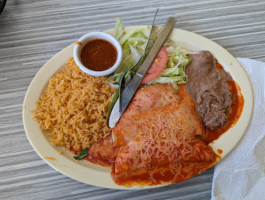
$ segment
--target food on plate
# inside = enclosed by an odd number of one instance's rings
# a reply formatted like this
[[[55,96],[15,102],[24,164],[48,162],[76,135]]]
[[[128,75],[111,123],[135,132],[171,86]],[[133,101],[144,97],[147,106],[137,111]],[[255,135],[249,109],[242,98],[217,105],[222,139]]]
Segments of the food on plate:
[[[120,65],[116,71],[109,77],[109,81],[110,80],[114,81],[114,83],[119,84],[120,81],[124,73],[126,73],[125,77],[125,81],[128,82],[134,74],[139,67],[139,64],[135,69],[135,71],[129,73],[128,70],[140,59],[143,54],[145,54],[146,45],[148,41],[148,38],[145,33],[148,29],[148,27],[144,27],[132,30],[128,32],[125,31],[120,18],[116,18],[115,32],[115,36],[116,38],[119,42],[122,47],[123,57],[122,61]]]
[[[37,103],[37,108],[34,112],[34,118],[38,121],[41,129],[46,130],[52,145],[59,145],[65,147],[75,154],[74,159],[79,160],[85,159],[91,162],[102,166],[111,168],[111,176],[116,184],[129,187],[136,185],[148,186],[180,182],[206,170],[217,162],[220,158],[208,144],[234,125],[241,115],[244,104],[244,100],[239,87],[232,78],[215,59],[209,51],[202,51],[198,53],[192,53],[180,48],[171,39],[165,42],[151,66],[140,87],[135,94],[128,107],[114,128],[110,129],[107,125],[107,117],[118,97],[120,80],[125,74],[125,86],[135,74],[140,65],[133,70],[129,70],[138,60],[141,56],[145,57],[147,40],[145,33],[149,27],[143,27],[126,33],[118,17],[115,29],[116,37],[122,46],[123,58],[121,65],[110,77],[93,77],[82,72],[77,66],[72,58],[67,61],[66,68],[51,78],[47,87]],[[93,57],[95,49],[91,43],[100,41],[93,40],[84,47],[84,52],[94,58],[83,62],[99,64],[101,60],[97,55]],[[82,59],[86,60],[88,56],[84,54]]]
[[[76,156],[74,156],[74,159],[77,160],[81,160],[87,156],[88,152],[88,148],[86,146],[86,148],[81,150],[79,154]],[[74,151],[73,149],[72,151]]]
[[[137,91],[133,99],[118,123],[112,130],[113,136],[113,141],[115,146],[121,146],[125,145],[139,133],[140,129],[143,130],[153,127],[157,129],[163,129],[165,125],[167,127],[171,127],[173,131],[177,132],[176,125],[178,129],[187,129],[187,131],[193,130],[194,134],[198,136],[203,136],[203,127],[201,123],[201,119],[196,115],[192,115],[195,113],[193,109],[194,105],[190,103],[189,98],[184,98],[180,95],[178,91],[171,86],[167,84],[153,84],[153,85],[142,87]]]
[[[103,71],[108,69],[114,65],[117,59],[117,50],[114,45],[109,42],[109,41],[102,39],[94,39],[89,41],[88,41],[82,49],[81,52],[81,60],[83,65],[89,69],[95,71]]]
[[[87,160],[106,166],[112,167],[112,176],[114,181],[119,185],[130,186],[138,184],[145,185],[153,185],[178,182],[189,178],[203,171],[212,165],[216,161],[217,157],[210,147],[205,144],[201,138],[207,137],[200,118],[195,111],[195,104],[186,93],[185,89],[182,85],[178,91],[168,84],[153,84],[153,85],[142,87],[137,91],[130,105],[112,132],[112,138],[108,137],[100,142],[92,146],[88,156]]]
[[[138,89],[132,102],[116,126],[113,130],[113,141],[115,146],[121,146],[120,150],[115,161],[114,167],[112,171],[112,176],[116,183],[129,186],[138,183],[145,185],[160,184],[165,182],[169,183],[178,182],[190,178],[191,174],[198,173],[211,164],[216,158],[215,153],[198,137],[205,137],[201,120],[195,111],[195,105],[185,93],[183,86],[179,92],[170,85],[166,84],[155,84]],[[185,170],[186,174],[181,174],[176,171],[172,174],[176,166],[180,171]],[[196,172],[190,170],[195,166],[194,162],[202,162],[196,165]],[[185,169],[181,168],[184,163]]]
[[[123,58],[120,67],[108,78],[116,84],[118,89],[113,97],[107,113],[107,119],[109,118],[111,111],[117,100],[119,95],[119,87],[121,80],[124,74],[125,86],[135,74],[139,68],[145,57],[147,53],[150,49],[146,48],[147,43],[148,39],[145,33],[147,31],[147,27],[144,27],[132,30],[127,33],[125,31],[120,18],[117,18],[115,28],[115,34],[117,39],[120,43],[122,47],[123,54]],[[149,70],[143,82],[144,83],[152,84],[157,83],[168,83],[173,85],[177,89],[179,84],[186,83],[187,79],[186,72],[186,66],[191,62],[191,58],[187,56],[187,52],[183,49],[179,48],[173,40],[168,40],[161,49],[158,54],[152,66]],[[151,38],[149,42],[152,43],[157,34],[154,34]],[[130,69],[136,64],[135,68],[131,71]],[[153,70],[155,67],[156,71]]]
[[[85,159],[96,164],[102,165],[102,166],[106,167],[110,167],[114,165],[115,163],[116,158],[120,149],[120,147],[118,147],[114,146],[112,136],[112,134],[111,134],[98,142],[93,144],[89,150],[87,157],[85,157]]]
[[[170,40],[167,40],[164,45],[166,48],[168,55],[168,60],[165,67],[158,77],[150,82],[149,83],[149,84],[160,83],[167,83],[173,85],[175,89],[178,89],[178,85],[183,84],[187,82],[186,68],[187,66],[192,60],[187,54],[188,52],[185,50],[178,47],[174,41]]]
[[[157,56],[153,64],[150,68],[143,82],[151,84],[156,83],[168,83],[172,84],[176,89],[178,84],[186,83],[187,77],[185,72],[186,70],[186,66],[191,62],[191,58],[187,56],[187,52],[183,49],[179,48],[173,40],[168,40],[162,47]],[[126,34],[120,18],[117,18],[115,29],[115,34],[117,39],[122,46],[123,54],[123,59],[120,67],[108,78],[114,81],[114,83],[119,84],[120,80],[125,72],[125,82],[128,83],[133,75],[134,75],[139,68],[142,62],[140,62],[133,71],[128,71],[141,57],[142,54],[145,59],[146,53],[150,50],[145,48],[147,43],[148,39],[145,33],[147,31],[147,27],[140,28],[132,30]],[[151,37],[150,43],[152,43],[156,35],[155,33],[152,39]],[[159,69],[154,71],[154,68]]]
[[[107,125],[105,117],[106,116],[106,112],[115,89],[106,84],[107,77],[93,77],[82,72],[74,62],[73,58],[70,58],[66,64],[66,68],[61,72],[56,73],[49,81],[48,85],[38,102],[36,102],[38,108],[34,111],[34,117],[38,122],[41,129],[47,131],[47,135],[50,139],[51,144],[55,146],[57,145],[78,151],[82,149],[88,148],[93,144],[111,133],[111,129]]]
[[[233,102],[232,99],[232,95],[230,91],[228,81],[233,80],[229,73],[222,69],[222,68],[218,70],[216,60],[212,54],[208,51],[202,51],[195,54],[188,55],[193,59],[193,62],[188,65],[187,69],[187,73],[189,80],[186,85],[187,91],[196,104],[196,109],[198,113],[202,119],[204,125],[213,130],[224,125],[227,120],[227,116],[230,110],[230,108]]]
[[[168,59],[168,53],[165,47],[163,46],[162,46],[156,57],[151,65],[144,78],[142,81],[142,84],[148,83],[152,81],[159,76],[166,66]]]

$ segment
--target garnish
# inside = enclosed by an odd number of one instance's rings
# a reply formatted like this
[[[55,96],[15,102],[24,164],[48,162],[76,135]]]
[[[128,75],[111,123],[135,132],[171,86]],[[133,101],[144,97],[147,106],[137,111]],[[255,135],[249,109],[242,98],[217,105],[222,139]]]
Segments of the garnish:
[[[77,160],[81,160],[85,157],[87,156],[88,152],[88,148],[83,149],[77,156],[74,156],[74,159]]]

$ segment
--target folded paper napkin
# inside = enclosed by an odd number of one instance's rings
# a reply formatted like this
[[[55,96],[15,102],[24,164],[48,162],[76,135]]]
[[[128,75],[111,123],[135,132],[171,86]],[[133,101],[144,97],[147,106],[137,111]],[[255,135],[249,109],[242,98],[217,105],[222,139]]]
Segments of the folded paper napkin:
[[[248,74],[252,84],[254,92],[254,107],[252,119],[246,132],[243,138],[231,153],[217,164],[214,171],[212,190],[212,200],[265,200],[265,63],[249,59],[241,58],[237,59],[246,70]]]

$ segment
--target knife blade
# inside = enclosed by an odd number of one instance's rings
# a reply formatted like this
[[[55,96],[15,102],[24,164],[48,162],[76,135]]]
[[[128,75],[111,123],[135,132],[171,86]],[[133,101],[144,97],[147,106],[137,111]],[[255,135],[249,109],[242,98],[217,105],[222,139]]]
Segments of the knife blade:
[[[169,17],[165,25],[161,31],[160,32],[157,39],[153,45],[142,65],[140,67],[138,71],[134,76],[132,79],[125,88],[124,88],[120,97],[122,99],[118,99],[115,104],[111,113],[109,120],[109,126],[110,128],[114,128],[116,124],[117,123],[129,104],[136,91],[141,83],[144,77],[156,56],[165,41],[175,24],[176,20],[177,19],[173,17]],[[121,112],[119,112],[120,103],[121,101]]]

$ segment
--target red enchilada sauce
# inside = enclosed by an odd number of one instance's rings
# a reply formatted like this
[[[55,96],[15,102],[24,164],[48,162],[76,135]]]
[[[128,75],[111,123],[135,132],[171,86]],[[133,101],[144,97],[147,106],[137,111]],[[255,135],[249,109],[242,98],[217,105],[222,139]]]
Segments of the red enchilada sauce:
[[[183,162],[177,163],[173,166],[165,166],[158,170],[154,170],[151,174],[152,174],[150,179],[150,172],[139,174],[140,175],[134,174],[116,174],[113,165],[112,168],[112,177],[116,184],[125,186],[129,187],[135,185],[155,185],[162,184],[166,182],[173,183],[182,181],[190,178],[204,171],[215,164],[219,160],[222,158],[219,155],[223,153],[222,149],[218,149],[216,154],[212,161],[206,162]],[[231,107],[228,116],[228,121],[221,127],[215,130],[211,130],[205,127],[204,130],[206,134],[206,138],[200,138],[207,144],[218,138],[229,129],[234,126],[240,117],[243,109],[244,103],[244,99],[241,93],[240,87],[238,85],[235,81],[228,81],[229,89],[232,95],[233,103]],[[184,85],[180,85],[179,90],[182,95],[189,96],[186,91]],[[217,65],[217,69],[223,69],[222,65],[218,63]],[[190,101],[194,102],[193,101],[190,97]]]
[[[232,95],[232,98],[233,102],[231,106],[230,111],[228,115],[228,120],[223,126],[218,128],[215,130],[210,130],[209,128],[205,127],[205,130],[207,134],[207,137],[205,141],[208,144],[214,140],[218,139],[219,137],[229,129],[234,126],[240,117],[243,109],[244,103],[244,99],[241,93],[240,87],[238,85],[235,81],[228,81],[229,89]],[[217,68],[218,70],[222,70],[224,69],[222,65],[219,63],[217,63]]]
[[[115,47],[109,42],[107,40],[101,39],[94,39],[87,42],[81,51],[81,61],[84,66],[89,69],[95,71],[104,71],[112,67],[115,63],[117,59],[117,51]]]
[[[149,168],[146,172],[142,173],[115,173],[115,161],[117,156],[119,152],[119,147],[114,147],[111,135],[104,140],[94,145],[90,149],[90,154],[85,158],[94,163],[102,165],[106,167],[112,167],[112,177],[116,184],[130,187],[134,185],[155,185],[162,184],[166,182],[171,183],[179,182],[190,178],[204,171],[216,163],[221,157],[215,153],[212,160],[201,162],[196,160],[189,162],[177,162],[168,166],[163,166],[156,168]],[[205,142],[204,143],[208,144],[219,137],[224,133],[230,128],[234,126],[238,120],[242,112],[244,104],[244,99],[241,93],[240,88],[235,81],[228,81],[230,91],[233,97],[233,103],[230,109],[228,116],[228,121],[222,127],[218,128],[214,131],[204,127],[205,137],[200,139]],[[182,97],[189,96],[185,89],[185,85],[180,85],[179,91]],[[203,150],[199,145],[197,154],[200,154]],[[217,66],[218,69],[222,69],[222,67],[219,63]],[[217,149],[218,153],[221,154],[223,150]],[[194,102],[190,97],[190,101],[194,103]]]
[[[204,145],[202,143],[198,145],[199,141],[198,140],[190,141],[186,140],[190,147],[196,149],[196,151],[188,151],[191,149],[186,149],[187,151],[185,154],[188,158],[191,152],[193,152],[194,160],[188,160],[184,155],[183,159],[170,164],[164,165],[161,164],[162,157],[160,161],[155,158],[156,152],[152,152],[153,159],[151,163],[143,169],[141,169],[135,173],[133,172],[129,172],[117,173],[115,170],[115,164],[112,168],[111,175],[116,184],[124,186],[129,187],[136,185],[149,186],[162,184],[167,183],[175,183],[183,181],[188,179],[206,170],[216,163],[221,157],[213,153],[211,158],[206,159],[206,156],[203,156],[204,159],[199,159],[201,154],[205,154],[206,150]],[[191,104],[195,112],[195,104],[186,91],[184,83],[179,86],[179,93],[181,97],[187,99]],[[185,151],[184,145],[180,145],[178,150]],[[153,162],[161,163],[156,165],[159,167],[151,167],[152,163]],[[209,148],[209,153],[212,152],[211,146],[206,148]],[[170,157],[170,154],[165,157]],[[168,146],[163,146],[166,148]],[[175,154],[182,155],[177,153]],[[181,137],[185,137],[184,135]]]
[[[218,128],[215,130],[210,130],[209,128],[205,127],[205,130],[208,136],[207,137],[205,141],[207,144],[217,139],[224,133],[229,129],[234,126],[240,117],[243,110],[244,103],[244,99],[241,93],[240,87],[238,85],[235,81],[228,81],[228,84],[233,97],[233,103],[230,109],[230,111],[228,115],[228,120],[222,127]]]

